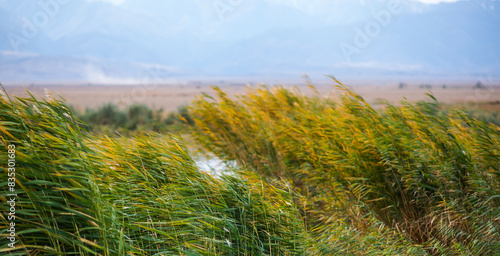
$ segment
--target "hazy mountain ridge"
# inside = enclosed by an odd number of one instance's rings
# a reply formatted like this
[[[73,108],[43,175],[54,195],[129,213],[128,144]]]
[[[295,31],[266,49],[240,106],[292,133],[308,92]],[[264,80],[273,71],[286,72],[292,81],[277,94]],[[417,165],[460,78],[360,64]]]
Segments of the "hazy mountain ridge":
[[[181,76],[186,77],[194,74],[192,71],[175,67],[150,64],[133,62],[128,62],[77,57],[41,55],[30,53],[8,52],[0,52],[0,75],[2,81],[13,82],[89,82],[106,84],[111,83],[121,84],[126,83],[139,83],[149,79],[166,80]]]
[[[349,8],[360,8],[360,15],[342,20],[342,15],[334,12],[336,5],[339,9],[342,2],[336,1],[319,13],[286,5],[279,5],[280,12],[276,12],[277,3],[260,0],[254,2],[244,1],[221,20],[212,4],[199,1],[176,3],[169,1],[158,3],[148,0],[149,6],[130,1],[118,6],[106,3],[75,0],[61,6],[46,26],[40,28],[35,36],[14,50],[7,35],[22,34],[24,18],[31,19],[33,14],[45,10],[39,6],[22,2],[5,1],[0,3],[0,32],[5,37],[0,42],[0,76],[3,81],[72,80],[94,79],[89,74],[88,67],[105,77],[140,78],[144,72],[137,63],[146,63],[170,67],[170,76],[247,76],[290,76],[297,77],[304,73],[328,74],[341,72],[347,75],[375,76],[392,74],[452,76],[483,73],[497,76],[500,69],[500,35],[495,32],[500,21],[500,2],[461,2],[431,5],[404,1],[400,14],[393,14],[389,23],[375,36],[370,38],[371,42],[348,56],[341,49],[340,44],[348,44],[356,47],[354,40],[358,33],[370,22],[377,21],[370,13],[384,11],[388,1],[372,1],[368,4],[349,3]],[[34,57],[24,54],[5,56],[12,51],[35,53]],[[186,9],[196,10],[200,15],[187,15]]]

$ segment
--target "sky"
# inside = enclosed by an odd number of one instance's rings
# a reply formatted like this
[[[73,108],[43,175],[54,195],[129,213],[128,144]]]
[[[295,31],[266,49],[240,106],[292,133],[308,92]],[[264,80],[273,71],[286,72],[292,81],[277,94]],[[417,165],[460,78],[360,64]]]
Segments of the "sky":
[[[486,0],[467,1],[449,0],[188,0],[34,0],[20,1],[0,0],[0,79],[4,81],[113,81],[120,78],[141,78],[150,66],[164,71],[159,76],[195,79],[219,77],[301,77],[305,72],[312,76],[339,75],[369,79],[393,77],[462,79],[474,79],[478,76],[500,76],[500,35],[497,24],[500,24],[500,1]]]
[[[413,1],[420,2],[426,4],[435,4],[443,2],[456,2],[460,0],[415,0]],[[94,2],[98,1],[110,3],[115,5],[119,5],[125,2],[127,0],[87,0],[90,2]],[[275,2],[288,3],[295,4],[301,1],[302,0],[293,0],[287,1],[281,0],[269,0],[269,2]],[[303,2],[311,2],[309,1],[302,1]]]

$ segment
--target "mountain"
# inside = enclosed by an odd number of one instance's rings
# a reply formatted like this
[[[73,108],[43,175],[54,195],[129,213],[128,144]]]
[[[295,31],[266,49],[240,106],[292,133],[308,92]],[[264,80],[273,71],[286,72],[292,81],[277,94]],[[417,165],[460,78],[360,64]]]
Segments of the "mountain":
[[[392,0],[356,1],[333,0],[295,1],[269,0],[241,1],[218,0],[214,1],[126,0],[119,5],[103,1],[73,0],[41,0],[37,4],[27,1],[0,1],[0,33],[5,36],[0,42],[0,81],[113,81],[117,79],[141,79],[147,67],[159,66],[168,71],[168,77],[252,76],[279,77],[298,77],[305,73],[316,75],[331,74],[365,78],[387,76],[430,77],[474,77],[481,73],[500,77],[500,34],[496,33],[500,18],[500,1],[462,1],[429,5],[413,1],[401,1],[398,11],[390,12]]]
[[[178,76],[187,77],[195,75],[192,71],[176,67],[142,63],[113,60],[105,60],[89,58],[48,55],[43,55],[30,53],[8,52],[0,52],[0,76],[2,81],[25,82],[89,82],[106,84],[113,83],[113,84],[136,83],[153,79],[160,81],[167,81]]]

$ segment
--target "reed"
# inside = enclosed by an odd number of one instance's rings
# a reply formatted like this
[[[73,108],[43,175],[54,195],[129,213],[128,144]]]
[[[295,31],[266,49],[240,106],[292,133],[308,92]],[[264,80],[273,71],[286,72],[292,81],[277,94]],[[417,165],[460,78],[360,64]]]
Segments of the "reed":
[[[233,100],[216,87],[217,99],[205,96],[194,102],[185,115],[193,119],[196,138],[206,149],[227,160],[236,160],[240,166],[228,176],[214,177],[199,170],[180,137],[174,135],[138,132],[128,137],[92,134],[79,129],[86,126],[70,111],[63,99],[48,93],[46,99],[0,97],[0,142],[5,153],[12,144],[16,149],[16,248],[10,248],[5,232],[10,226],[8,196],[4,191],[0,197],[0,228],[1,234],[0,253],[8,255],[338,255],[495,255],[500,249],[500,178],[500,129],[496,126],[479,121],[460,110],[443,109],[430,94],[428,101],[411,104],[403,101],[398,107],[388,104],[380,111],[376,111],[360,97],[339,83],[337,90],[343,95],[337,100],[320,96],[306,97],[296,89],[260,87]],[[2,176],[7,177],[8,154],[1,152]],[[8,180],[2,178],[1,187],[8,188]]]
[[[418,255],[421,247],[430,255],[495,255],[500,249],[499,221],[500,191],[500,131],[498,127],[475,119],[461,110],[442,111],[439,103],[430,94],[428,100],[412,104],[403,100],[399,106],[386,104],[383,111],[376,111],[359,96],[337,81],[337,90],[342,96],[337,101],[319,96],[307,97],[297,90],[280,87],[253,89],[233,100],[216,87],[217,98],[201,97],[191,105],[191,116],[195,122],[197,140],[208,149],[221,157],[251,168],[268,182],[287,181],[298,195],[294,198],[305,220],[305,225],[323,242],[340,241],[338,237],[330,236],[339,225],[346,225],[353,232],[347,232],[348,241],[357,241],[359,236],[379,237],[417,245],[412,247]],[[392,250],[389,246],[373,250],[374,254]],[[354,248],[347,241],[344,248]],[[358,249],[349,249],[354,255]]]
[[[16,255],[37,254],[52,255],[64,253],[86,255],[97,254],[103,247],[98,243],[103,234],[99,227],[99,207],[95,192],[97,187],[92,178],[94,170],[86,154],[90,151],[84,141],[89,138],[79,131],[77,122],[62,101],[49,94],[47,99],[39,100],[32,96],[28,98],[0,99],[0,130],[2,150],[0,157],[2,165],[2,181],[0,185],[3,191],[0,208],[2,212],[0,226],[2,237],[0,244],[0,252],[5,255]],[[16,185],[14,193],[17,194],[16,200],[15,223],[17,239],[16,248],[7,245],[10,241],[6,239],[7,229],[11,222],[7,217],[10,206],[7,202],[7,165],[7,150],[9,145],[15,145],[16,153]]]
[[[11,249],[5,236],[10,223],[7,217],[9,206],[6,193],[2,193],[0,228],[1,232],[0,252],[4,255],[300,255],[305,253],[308,236],[297,208],[288,190],[271,186],[242,169],[230,177],[226,176],[216,179],[198,169],[179,137],[152,133],[141,133],[133,137],[112,138],[83,132],[79,129],[82,125],[65,104],[64,99],[57,99],[49,93],[48,99],[26,98],[0,99],[0,135],[2,148],[6,153],[9,145],[16,145],[16,247]],[[7,163],[7,154],[1,153],[2,176],[7,177],[7,169],[2,163]],[[7,179],[2,179],[1,187],[7,188]]]

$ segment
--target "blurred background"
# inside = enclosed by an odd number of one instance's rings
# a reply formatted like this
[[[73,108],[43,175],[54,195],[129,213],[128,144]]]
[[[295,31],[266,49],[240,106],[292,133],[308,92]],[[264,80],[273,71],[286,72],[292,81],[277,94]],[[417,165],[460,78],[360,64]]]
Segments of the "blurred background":
[[[363,1],[341,0],[191,0],[187,1],[129,0],[69,0],[9,1],[0,1],[0,30],[3,38],[0,42],[0,77],[2,82],[67,82],[122,83],[143,79],[148,67],[157,67],[156,77],[186,80],[214,78],[237,78],[253,80],[257,78],[296,79],[307,73],[312,79],[331,74],[352,79],[468,79],[476,80],[478,75],[498,77],[500,69],[500,1],[378,0]]]
[[[126,105],[135,102],[158,108],[174,109],[179,105],[188,104],[194,96],[211,84],[230,86],[229,91],[239,92],[244,85],[269,84],[332,84],[327,75],[333,75],[345,83],[356,86],[371,86],[366,93],[360,90],[361,94],[373,100],[381,98],[402,99],[401,93],[382,92],[382,88],[401,89],[405,88],[426,89],[459,86],[478,88],[496,85],[500,75],[500,1],[484,0],[471,1],[435,0],[195,0],[184,1],[164,0],[40,0],[18,1],[2,0],[0,4],[0,81],[14,93],[20,93],[27,87],[36,93],[46,87],[66,96],[69,102],[78,108],[101,105],[107,102]],[[443,92],[452,101],[471,101],[473,93],[468,91],[456,94]],[[498,91],[489,90],[487,100],[497,99]],[[421,95],[425,93],[408,92],[404,96]]]

